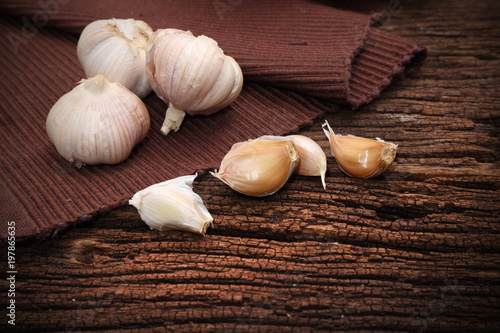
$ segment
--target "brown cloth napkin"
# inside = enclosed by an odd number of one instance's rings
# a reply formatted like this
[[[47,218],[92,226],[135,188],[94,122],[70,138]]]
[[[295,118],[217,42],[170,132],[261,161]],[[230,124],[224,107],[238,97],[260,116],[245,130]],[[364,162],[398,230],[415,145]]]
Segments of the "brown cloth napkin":
[[[0,234],[3,240],[7,235],[7,222],[16,221],[16,238],[21,239],[37,237],[45,238],[74,222],[87,220],[114,207],[124,204],[137,190],[167,179],[217,167],[221,159],[233,143],[264,135],[281,135],[295,132],[325,112],[337,110],[340,104],[355,109],[371,101],[395,78],[425,58],[426,47],[374,27],[377,15],[368,15],[334,8],[327,3],[303,0],[277,1],[151,1],[140,3],[130,0],[114,1],[40,0],[36,1],[2,1],[0,8],[4,12],[0,21],[0,66],[2,77],[0,84],[1,105],[0,120],[0,180],[2,187],[0,213]],[[179,131],[164,137],[158,132],[167,106],[153,94],[144,99],[151,116],[151,129],[145,140],[136,147],[127,161],[115,166],[74,167],[59,156],[46,135],[45,120],[51,106],[85,76],[76,56],[78,33],[91,21],[115,17],[142,19],[154,28],[178,28],[214,38],[225,52],[235,58],[243,70],[245,81],[243,92],[234,103],[220,112],[207,117],[187,117]]]

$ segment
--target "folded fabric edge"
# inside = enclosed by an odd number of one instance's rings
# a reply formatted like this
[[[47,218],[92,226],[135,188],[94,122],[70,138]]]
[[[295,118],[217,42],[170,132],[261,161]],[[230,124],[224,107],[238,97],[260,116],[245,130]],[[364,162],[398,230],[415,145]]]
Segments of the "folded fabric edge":
[[[353,61],[350,73],[349,88],[349,92],[347,100],[347,106],[354,110],[356,110],[363,106],[380,97],[382,91],[388,88],[392,83],[398,79],[402,79],[412,73],[423,65],[427,56],[427,48],[424,46],[407,39],[371,26],[363,49]],[[375,20],[371,23],[376,24],[378,20]]]
[[[349,97],[351,96],[350,81],[351,81],[353,65],[362,52],[370,35],[370,30],[372,26],[382,21],[386,14],[386,10],[382,10],[372,14],[365,27],[363,37],[359,40],[358,44],[348,56],[345,61],[345,66],[347,69],[346,74],[347,74],[344,80],[344,89],[343,93],[345,97],[347,106],[351,107],[351,103],[349,101]]]
[[[356,70],[361,76],[366,74],[370,75],[372,73],[364,73],[363,66],[356,66],[357,62],[363,64],[363,61],[359,61],[370,47],[369,43],[376,31],[376,27],[380,26],[387,16],[387,10],[382,10],[371,14],[366,24],[362,38],[356,41],[357,44],[343,62],[346,69],[346,75],[342,78],[343,84],[339,92],[342,91],[342,100],[336,98],[332,99],[324,97],[321,91],[317,97],[314,93],[308,95],[336,103],[340,103],[354,110],[370,102],[374,99],[379,97],[381,92],[389,86],[395,77],[402,77],[402,75],[409,67],[413,67],[417,62],[412,60],[406,66],[398,63],[391,63],[385,66],[385,72],[380,79],[380,82],[367,82],[361,77],[357,77],[354,81],[352,76],[356,76]],[[75,20],[70,25],[63,19],[55,16],[48,22],[47,26],[54,26],[58,29],[64,29],[65,32],[75,35],[81,32],[81,28],[75,29]],[[409,52],[411,59],[417,59],[425,47]],[[394,45],[389,48],[388,52],[399,52],[401,49],[401,45]],[[85,26],[88,19],[77,21],[77,26]],[[410,41],[400,38],[399,41],[402,45],[406,45]],[[383,48],[387,46],[383,43],[373,46]],[[12,13],[12,9],[6,11],[18,16],[17,12]],[[290,89],[290,87],[285,87],[285,89]],[[402,62],[406,61],[402,58]],[[400,71],[397,67],[401,67]],[[359,82],[359,86],[355,85]]]

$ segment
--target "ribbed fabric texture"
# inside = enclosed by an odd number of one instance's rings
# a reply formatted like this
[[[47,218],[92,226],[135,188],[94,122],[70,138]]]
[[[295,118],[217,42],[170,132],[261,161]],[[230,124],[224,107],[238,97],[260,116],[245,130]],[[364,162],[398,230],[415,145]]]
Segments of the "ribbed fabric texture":
[[[307,1],[253,1],[249,2],[197,1],[152,1],[141,4],[128,0],[114,2],[53,0],[42,9],[39,1],[3,1],[0,6],[9,16],[3,16],[0,23],[0,66],[4,78],[0,82],[1,107],[0,176],[3,190],[0,217],[3,221],[16,221],[16,236],[25,238],[38,235],[44,237],[76,220],[85,220],[96,214],[125,203],[136,191],[159,181],[216,167],[233,143],[264,135],[279,135],[295,132],[325,112],[338,109],[337,104],[343,104],[355,109],[379,96],[381,90],[390,84],[393,77],[402,74],[410,64],[425,57],[425,48],[405,39],[372,27],[373,19],[367,15],[336,9],[326,4]],[[128,160],[118,165],[75,168],[60,157],[46,135],[45,120],[51,106],[85,76],[76,56],[77,33],[94,20],[112,17],[143,19],[155,29],[168,27],[192,31],[195,35],[204,34],[216,39],[225,53],[234,57],[242,67],[245,83],[242,94],[232,105],[209,117],[187,117],[179,132],[163,137],[159,131],[167,105],[152,94],[145,101],[151,116],[151,129],[145,140],[136,147]],[[0,233],[5,239],[7,229],[6,223],[1,223]]]

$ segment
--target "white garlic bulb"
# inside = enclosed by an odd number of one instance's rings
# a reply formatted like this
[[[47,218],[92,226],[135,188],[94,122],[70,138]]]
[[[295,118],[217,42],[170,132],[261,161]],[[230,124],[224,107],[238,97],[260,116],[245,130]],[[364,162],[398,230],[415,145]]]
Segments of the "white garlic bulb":
[[[103,75],[98,75],[89,79],[84,79],[72,90],[63,96],[53,105],[46,119],[46,129],[49,137],[60,155],[77,166],[103,164],[116,164],[125,160],[130,154],[132,150],[147,134],[150,124],[150,118],[146,107],[141,99],[120,84],[111,82]]]
[[[243,77],[240,67],[233,58],[225,55],[214,40],[205,36],[194,37],[191,32],[174,29],[160,29],[155,32],[148,42],[146,71],[152,88],[163,101],[169,104],[161,131],[166,135],[172,130],[177,131],[181,124],[186,113],[193,115],[201,114],[208,115],[216,112],[233,102],[237,98],[241,91],[243,83]]]
[[[301,135],[290,135],[286,137],[293,139],[294,146],[299,156],[299,163],[295,171],[296,174],[306,176],[320,176],[324,190],[326,189],[325,178],[327,167],[327,161],[326,156],[322,148],[313,140],[308,137]]]
[[[293,173],[298,163],[299,157],[293,143],[293,139],[279,136],[263,136],[254,140],[250,140],[234,144],[231,149],[222,160],[219,171],[211,172],[213,176],[221,180],[235,190],[241,193],[251,196],[265,196],[273,194],[282,187]]]
[[[95,21],[86,26],[82,32],[78,42],[77,49],[78,57],[87,77],[91,77],[100,74],[104,74],[111,82],[118,82],[133,92],[141,98],[147,96],[152,90],[147,78],[145,70],[146,58],[146,47],[149,39],[153,33],[151,27],[143,21],[131,19],[110,19]]]
[[[137,208],[141,218],[151,229],[163,231],[173,229],[201,234],[205,235],[207,229],[214,220],[204,205],[201,197],[192,190],[193,182],[197,175],[183,176],[160,183],[152,185],[136,193],[128,203]]]

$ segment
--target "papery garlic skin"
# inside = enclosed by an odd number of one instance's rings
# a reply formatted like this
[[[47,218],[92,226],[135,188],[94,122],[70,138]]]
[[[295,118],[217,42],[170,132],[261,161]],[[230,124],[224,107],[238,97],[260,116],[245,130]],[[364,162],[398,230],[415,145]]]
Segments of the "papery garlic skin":
[[[118,83],[112,83],[103,75],[98,75],[89,79],[84,79],[72,90],[60,98],[50,110],[46,120],[46,126],[47,134],[61,156],[78,167],[83,165],[116,164],[125,160],[130,154],[133,148],[146,136],[150,126],[150,118],[146,107],[139,97]]]
[[[111,19],[94,21],[85,27],[80,36],[77,47],[78,58],[88,78],[99,74],[103,74],[111,81],[120,83],[141,98],[147,96],[152,90],[147,77],[145,68],[146,64],[146,48],[148,40],[152,36],[153,31],[149,25],[143,21],[131,19]]]
[[[335,134],[326,120],[323,129],[330,142],[332,153],[336,160],[341,170],[348,175],[352,177],[366,179],[378,176],[388,169],[396,157],[397,145],[393,143],[386,142],[378,138],[374,140],[350,135],[346,136]]]
[[[151,229],[163,231],[173,230],[172,229],[191,232],[205,235],[207,228],[211,225],[214,220],[204,205],[200,196],[193,191],[193,182],[197,175],[191,175],[189,176],[183,176],[160,183],[152,185],[138,192],[129,200],[129,204],[137,208],[141,218]]]
[[[217,112],[234,101],[240,93],[243,85],[243,75],[239,66],[233,58],[225,55],[214,40],[203,35],[196,37],[189,32],[176,29],[158,29],[153,35],[148,42],[146,58],[147,62],[146,71],[150,83],[153,89],[162,100],[169,104],[161,131],[166,136],[171,130],[178,131],[186,112],[190,115],[207,115]]]
[[[251,196],[265,196],[273,194],[282,187],[293,173],[298,163],[299,158],[293,144],[293,139],[279,136],[262,136],[260,138],[234,144],[230,151],[226,154],[221,163],[219,171],[211,172],[212,175],[221,180],[235,190],[241,193]]]
[[[308,176],[320,176],[323,187],[326,191],[325,177],[327,168],[327,158],[322,148],[313,140],[308,137],[301,135],[288,135],[287,138],[292,138],[293,140],[294,146],[299,156],[299,163],[294,173],[299,175]]]

